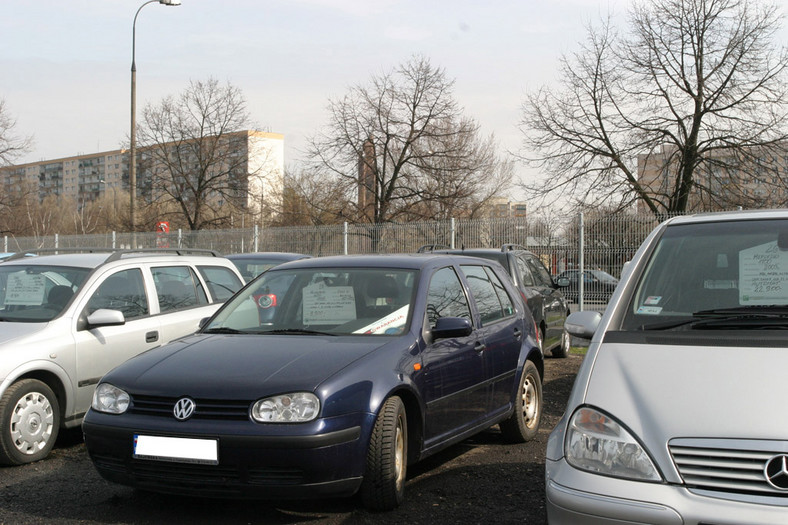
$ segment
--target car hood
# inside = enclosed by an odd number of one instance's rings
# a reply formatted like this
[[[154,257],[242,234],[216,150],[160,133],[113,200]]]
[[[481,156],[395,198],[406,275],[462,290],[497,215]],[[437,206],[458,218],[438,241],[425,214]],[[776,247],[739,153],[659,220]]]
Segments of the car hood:
[[[2,322],[0,325],[0,345],[19,338],[37,333],[47,327],[48,323],[44,322],[38,323],[6,322]]]
[[[667,442],[674,438],[784,439],[788,434],[788,420],[775,411],[775,402],[782,398],[785,371],[788,366],[788,352],[785,348],[727,347],[603,343],[590,371],[584,402],[602,409],[628,428],[636,438],[642,441],[653,455],[667,461]]]
[[[278,335],[215,335],[195,334],[142,354],[121,365],[107,375],[104,380],[139,395],[179,396],[183,395],[219,399],[255,398],[269,394],[297,391],[314,391],[319,384],[356,360],[390,342],[391,338]]]

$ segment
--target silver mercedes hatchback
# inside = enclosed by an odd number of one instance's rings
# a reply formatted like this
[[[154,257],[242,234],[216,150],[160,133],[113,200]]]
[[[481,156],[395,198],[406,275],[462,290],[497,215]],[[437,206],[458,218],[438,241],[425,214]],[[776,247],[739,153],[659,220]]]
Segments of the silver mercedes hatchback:
[[[573,335],[591,340],[564,415],[549,437],[546,458],[546,502],[549,523],[556,524],[788,524],[788,416],[783,404],[788,366],[788,210],[738,212],[685,216],[665,221],[649,235],[628,265],[605,313],[576,312],[566,320],[566,329]]]

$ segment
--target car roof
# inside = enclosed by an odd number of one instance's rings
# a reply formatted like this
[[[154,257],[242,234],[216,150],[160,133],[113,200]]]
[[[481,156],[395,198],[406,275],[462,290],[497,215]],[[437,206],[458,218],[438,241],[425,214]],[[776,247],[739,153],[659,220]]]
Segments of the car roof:
[[[471,263],[478,264],[481,260],[493,265],[498,262],[472,257],[465,257],[460,255],[436,253],[423,253],[421,254],[388,254],[327,256],[308,259],[302,259],[283,263],[270,271],[291,268],[334,268],[338,267],[357,268],[388,268],[417,269],[436,266],[443,264],[461,263]]]
[[[297,253],[285,252],[245,252],[243,253],[238,253],[226,255],[225,257],[232,260],[258,259],[281,260],[291,260],[303,258],[311,258],[311,255]]]
[[[711,212],[677,216],[667,220],[666,224],[672,225],[713,222],[773,219],[788,219],[788,210],[784,209],[765,209],[763,210],[743,210],[720,212]]]
[[[126,262],[130,261],[159,262],[182,262],[189,261],[204,264],[226,264],[221,262],[225,258],[218,256],[200,255],[201,252],[189,253],[181,252],[181,254],[168,250],[157,252],[153,250],[146,251],[128,250],[108,250],[88,253],[59,253],[55,254],[27,256],[16,259],[7,260],[0,263],[3,267],[16,265],[33,266],[41,265],[62,266],[93,269],[113,261],[121,261]]]

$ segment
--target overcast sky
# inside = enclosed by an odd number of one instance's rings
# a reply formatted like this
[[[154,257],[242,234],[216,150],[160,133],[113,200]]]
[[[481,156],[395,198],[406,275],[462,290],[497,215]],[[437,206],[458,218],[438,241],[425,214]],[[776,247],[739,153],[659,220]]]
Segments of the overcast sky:
[[[327,101],[344,94],[351,85],[368,82],[372,74],[387,71],[421,53],[455,80],[455,96],[467,115],[477,119],[485,133],[494,133],[504,150],[518,149],[520,138],[517,126],[524,92],[555,80],[559,55],[573,51],[585,36],[585,26],[609,11],[623,16],[629,0],[185,0],[176,8],[152,3],[141,10],[136,24],[137,116],[147,103],[157,104],[164,96],[182,93],[190,81],[213,77],[243,90],[252,118],[261,130],[284,134],[287,167],[297,165],[307,138],[327,122]],[[21,163],[117,149],[128,139],[130,120],[130,74],[133,19],[143,0],[5,0],[0,11],[0,93],[21,134],[34,136],[34,150],[17,161]],[[785,43],[788,30],[780,33]]]

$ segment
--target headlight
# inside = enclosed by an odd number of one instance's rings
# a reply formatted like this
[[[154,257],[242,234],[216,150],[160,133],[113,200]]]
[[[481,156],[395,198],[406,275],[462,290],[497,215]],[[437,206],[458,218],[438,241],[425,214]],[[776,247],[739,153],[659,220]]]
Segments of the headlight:
[[[101,383],[94,392],[91,407],[95,410],[101,412],[115,414],[122,414],[128,409],[130,402],[130,396],[124,391],[108,383]]]
[[[320,406],[318,398],[313,394],[305,392],[300,392],[275,396],[258,400],[252,407],[251,415],[254,420],[261,423],[297,423],[311,421],[317,417]]]
[[[657,481],[662,480],[652,461],[643,448],[627,430],[609,416],[591,408],[585,407],[576,411],[570,419],[565,440],[565,455],[568,463],[579,469],[617,477],[640,480]]]

